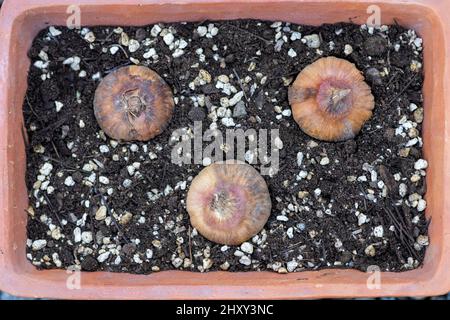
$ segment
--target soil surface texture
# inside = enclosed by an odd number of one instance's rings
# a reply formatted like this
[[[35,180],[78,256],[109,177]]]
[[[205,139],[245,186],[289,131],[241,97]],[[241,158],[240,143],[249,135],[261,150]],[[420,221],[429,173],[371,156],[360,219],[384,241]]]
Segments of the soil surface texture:
[[[71,30],[64,27],[49,27],[37,36],[29,52],[31,62],[27,93],[23,107],[28,140],[26,181],[29,191],[27,258],[38,268],[76,268],[88,271],[103,270],[115,272],[146,273],[175,269],[198,271],[224,270],[235,271],[270,270],[281,273],[328,268],[354,268],[365,271],[370,266],[378,266],[381,270],[402,271],[420,267],[428,244],[425,193],[426,161],[422,159],[422,40],[415,32],[396,25],[374,28],[346,23],[316,27],[277,22],[238,20],[234,21],[161,24],[138,27],[96,27]],[[182,132],[184,138],[191,139],[195,120],[202,124],[203,130],[212,129],[225,135],[226,129],[255,129],[259,139],[262,129],[268,129],[268,140],[279,129],[279,137],[274,144],[279,150],[280,169],[263,176],[271,193],[272,213],[263,230],[241,246],[225,246],[209,242],[190,226],[185,200],[191,181],[211,160],[200,155],[200,164],[176,164],[171,161],[172,152],[178,141],[171,139],[173,132]],[[334,143],[317,141],[303,133],[293,119],[287,98],[288,86],[305,66],[324,56],[335,56],[353,62],[363,74],[375,98],[374,112],[355,139]],[[173,90],[176,105],[172,120],[164,133],[147,142],[123,143],[106,137],[96,122],[93,111],[94,92],[101,79],[116,68],[132,64],[145,65],[156,71]],[[256,150],[248,149],[244,158],[260,171],[263,166]],[[229,146],[224,143],[222,150],[226,152]]]

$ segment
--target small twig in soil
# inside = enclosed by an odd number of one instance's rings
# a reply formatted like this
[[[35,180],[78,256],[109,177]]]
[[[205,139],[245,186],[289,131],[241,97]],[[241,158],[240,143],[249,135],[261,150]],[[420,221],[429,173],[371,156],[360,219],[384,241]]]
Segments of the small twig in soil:
[[[113,44],[115,45],[111,45],[110,47],[115,46],[119,47],[122,51],[123,52],[127,59],[129,59],[129,57],[126,51],[123,47],[122,45],[118,44]]]
[[[52,139],[51,142],[51,143],[55,152],[55,153],[59,159],[60,158],[61,158],[55,144],[54,143]]]
[[[65,117],[58,120],[52,125],[50,125],[41,129],[37,131],[36,132],[36,133],[41,134],[48,131],[52,132],[61,126],[66,122],[67,118]]]
[[[24,146],[27,148],[25,149],[29,149],[29,142],[27,138],[26,130],[25,126],[22,126],[21,129],[22,138],[24,143]]]
[[[119,44],[116,45],[122,50],[122,51],[125,56],[125,58],[126,56],[128,60],[129,58],[127,51]]]
[[[382,129],[381,127],[379,128],[377,128],[370,131],[367,131],[367,134],[371,134]]]
[[[197,27],[209,21],[207,18],[206,20],[204,20],[200,21],[195,24],[195,27]]]
[[[363,198],[364,206],[365,210],[367,211],[366,193],[365,192],[362,186],[363,185],[358,184],[358,186],[360,190],[363,194]]]
[[[63,161],[56,159],[53,158],[48,156],[44,156],[43,158],[50,161],[55,162],[61,165],[66,169],[68,169],[72,171],[76,171],[77,169],[73,167],[67,166]]]
[[[300,241],[298,242],[288,246],[282,253],[290,252],[291,251],[300,245],[301,245],[305,242],[304,241]]]
[[[107,35],[105,39],[101,39],[100,41],[101,45],[102,45],[110,39],[110,38],[114,33],[114,31],[113,31]]]
[[[416,75],[415,75],[411,77],[407,83],[403,88],[394,98],[389,101],[387,105],[389,106],[401,95],[406,91],[415,79],[416,77]]]
[[[408,239],[413,243],[415,242],[414,238],[411,233],[412,233],[410,228],[408,228],[408,225],[405,220],[406,220],[404,215],[401,214],[398,209],[392,201],[391,204],[391,205],[394,209],[401,224],[403,230]]]
[[[387,89],[395,79],[399,73],[397,72],[395,72],[390,78],[388,82],[385,86]]]
[[[48,206],[50,210],[56,218],[61,228],[63,227],[63,225],[57,212],[55,211],[53,206],[46,192],[43,193],[45,199],[46,199]]]
[[[103,73],[108,74],[122,67],[127,66],[131,64],[131,61],[130,61],[128,62],[127,62],[117,66],[105,71],[105,72]]]
[[[394,209],[396,211],[396,215],[386,206],[383,207],[384,210],[388,215],[397,232],[396,231],[396,235],[399,240],[409,253],[412,256],[417,260],[419,260],[418,255],[413,246],[413,244],[415,241],[411,234],[408,230],[406,222],[404,221],[405,219],[399,212],[395,205],[391,200],[390,204]]]
[[[191,263],[193,263],[192,256],[192,245],[191,232],[191,228],[190,224],[188,229],[189,243],[189,254]]]
[[[235,69],[233,67],[233,72],[237,79],[240,87],[242,91],[247,102],[248,104],[249,102],[249,100],[245,92],[245,90],[242,83],[241,79]]]
[[[228,26],[236,29],[240,31],[248,34],[260,40],[265,42],[268,46],[268,44],[272,44],[272,41],[259,36],[247,30],[246,30],[234,25],[225,23],[221,26]]]
[[[31,111],[35,116],[38,120],[42,122],[42,121],[38,115],[34,110],[29,100],[28,95],[27,96],[26,94],[25,99]]]

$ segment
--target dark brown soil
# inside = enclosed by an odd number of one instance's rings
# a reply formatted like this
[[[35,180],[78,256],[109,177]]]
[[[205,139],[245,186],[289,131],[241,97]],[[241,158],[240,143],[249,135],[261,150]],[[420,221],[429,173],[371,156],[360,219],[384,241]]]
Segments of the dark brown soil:
[[[154,37],[149,33],[153,26],[138,28],[123,28],[129,38],[140,41],[140,48],[132,54],[125,45],[113,55],[109,49],[120,42],[120,34],[113,32],[113,27],[94,27],[95,40],[91,45],[79,31],[58,27],[62,34],[52,37],[46,29],[37,36],[29,53],[32,64],[29,75],[29,86],[24,104],[24,118],[29,137],[27,183],[30,193],[30,217],[28,223],[28,258],[39,268],[65,268],[76,265],[87,271],[101,270],[140,273],[178,268],[197,271],[225,269],[227,261],[230,271],[271,269],[280,272],[331,267],[365,269],[372,264],[383,270],[400,271],[420,266],[426,248],[416,242],[419,235],[423,245],[428,231],[424,213],[417,210],[417,200],[426,192],[424,171],[414,169],[414,163],[422,157],[421,140],[407,150],[404,145],[413,139],[399,129],[406,122],[416,127],[420,138],[423,76],[415,61],[422,62],[421,49],[414,45],[415,34],[397,25],[371,33],[365,28],[350,24],[325,25],[318,27],[291,25],[271,26],[271,22],[249,21],[213,22],[219,30],[214,38],[202,37],[196,32],[198,26],[208,26],[209,22],[160,25],[162,29],[169,27],[176,40],[183,38],[188,44],[182,56],[175,58],[161,36]],[[279,129],[284,146],[280,153],[280,171],[272,177],[264,176],[272,196],[273,210],[265,229],[253,241],[254,252],[250,255],[209,242],[191,229],[184,201],[191,180],[204,166],[195,164],[179,166],[171,163],[172,146],[168,143],[173,130],[192,126],[194,120],[203,121],[203,129],[208,128],[212,121],[208,116],[211,106],[220,106],[220,97],[228,96],[215,87],[219,75],[227,75],[237,91],[244,90],[247,116],[233,119],[243,129]],[[303,133],[290,116],[280,116],[276,106],[288,111],[287,85],[305,66],[321,57],[330,55],[348,59],[364,72],[376,101],[374,114],[354,140],[336,143],[317,142]],[[99,80],[94,75],[104,76],[118,67],[131,64],[131,56],[158,72],[172,88],[178,101],[172,121],[164,133],[147,143],[122,143],[117,146],[101,133],[93,114],[93,95]],[[320,49],[310,48],[300,40],[290,41],[293,30],[303,35],[318,34],[321,40]],[[198,76],[200,69],[207,70],[212,78],[211,83],[192,88],[188,85]],[[44,71],[32,65],[42,58],[41,50],[47,52],[49,63]],[[80,69],[76,71],[62,61],[75,56],[81,58]],[[40,178],[48,183],[36,182],[45,163],[53,165],[50,175]],[[97,221],[94,217],[102,203],[108,208],[106,220]],[[278,31],[287,37],[279,52],[274,50]],[[155,48],[158,60],[142,58],[149,48]],[[130,175],[127,166],[140,162],[139,174]],[[154,189],[163,194],[156,200],[150,200],[148,194]],[[254,261],[248,266],[239,262],[243,253]],[[96,168],[91,173],[82,169],[90,161]],[[94,171],[96,175],[92,185],[83,183]],[[401,182],[407,187],[406,196],[398,195]],[[74,231],[78,227],[83,234],[83,240],[75,239]],[[199,97],[206,100],[206,106],[198,106],[195,101]],[[299,151],[305,156],[301,165],[296,164]],[[357,224],[360,213],[368,217],[363,224]],[[99,183],[100,175],[109,178],[109,184]],[[346,56],[344,45],[351,45],[353,52]],[[55,101],[63,103],[62,111],[56,112]],[[73,186],[64,185],[68,176],[73,177]],[[127,211],[133,215],[129,222],[123,221]],[[124,179],[131,179],[131,187],[123,187]],[[292,59],[288,54],[291,47],[298,55]],[[381,227],[384,233],[378,237],[373,232]],[[100,153],[101,145],[108,146],[109,152]],[[331,161],[326,165],[319,164],[325,156]],[[305,171],[307,177],[297,180],[300,171]],[[410,104],[418,105],[418,111],[410,111]],[[42,73],[50,73],[49,79],[41,80]],[[203,49],[204,61],[200,61],[199,48]],[[227,129],[218,119],[219,130]],[[156,154],[157,159],[151,159],[150,153]],[[78,76],[84,70],[86,77]]]

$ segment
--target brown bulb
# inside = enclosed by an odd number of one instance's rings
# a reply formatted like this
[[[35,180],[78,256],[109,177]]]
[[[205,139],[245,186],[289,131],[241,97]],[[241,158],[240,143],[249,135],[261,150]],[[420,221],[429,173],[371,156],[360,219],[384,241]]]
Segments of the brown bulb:
[[[170,88],[158,74],[149,68],[141,66],[128,66],[117,69],[106,76],[100,83],[95,91],[94,102],[94,113],[98,123],[102,130],[110,137],[119,140],[130,141],[134,140],[145,141],[150,139],[161,133],[167,126],[171,118],[174,107],[174,103],[172,93]]]
[[[237,245],[256,235],[264,226],[271,212],[271,202],[269,192],[265,181],[259,173],[250,165],[232,160],[213,164],[204,169],[194,178],[187,195],[187,210],[190,216],[191,223],[205,238],[217,243],[231,245]]]
[[[371,117],[374,106],[374,98],[368,85],[364,82],[364,78],[356,66],[346,60],[333,57],[326,57],[318,60],[303,69],[289,89],[288,96],[294,119],[303,131],[312,137],[326,141],[340,141],[354,138],[367,120]]]

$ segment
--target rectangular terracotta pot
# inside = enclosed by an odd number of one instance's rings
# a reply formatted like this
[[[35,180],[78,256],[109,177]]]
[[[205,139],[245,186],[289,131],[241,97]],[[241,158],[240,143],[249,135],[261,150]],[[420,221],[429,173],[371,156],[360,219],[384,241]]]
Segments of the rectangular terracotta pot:
[[[450,3],[444,0],[315,0],[256,0],[252,1],[226,0],[149,0],[145,1],[133,0],[6,0],[0,13],[0,289],[16,295],[34,297],[121,299],[126,298],[176,299],[289,298],[357,297],[368,296],[419,296],[443,294],[450,291],[450,196],[450,141],[450,33]],[[356,23],[365,23],[368,16],[366,11],[369,5],[375,4],[381,8],[382,24],[390,24],[395,19],[399,24],[415,29],[424,40],[424,65],[425,69],[424,98],[425,115],[423,136],[425,157],[429,163],[427,178],[427,216],[433,218],[429,228],[430,242],[423,268],[400,273],[383,272],[380,276],[381,284],[378,290],[366,285],[370,274],[353,270],[333,270],[311,271],[284,275],[268,272],[229,273],[225,272],[194,273],[185,271],[167,271],[146,275],[137,275],[101,272],[80,274],[81,289],[72,289],[66,283],[77,279],[63,270],[37,271],[25,257],[26,228],[28,200],[25,179],[26,158],[25,153],[22,106],[27,84],[27,73],[30,63],[26,53],[38,31],[49,25],[65,25],[68,15],[65,10],[75,2],[81,7],[81,25],[142,25],[160,22],[193,21],[247,18],[290,21],[294,23],[318,25],[352,20]]]

